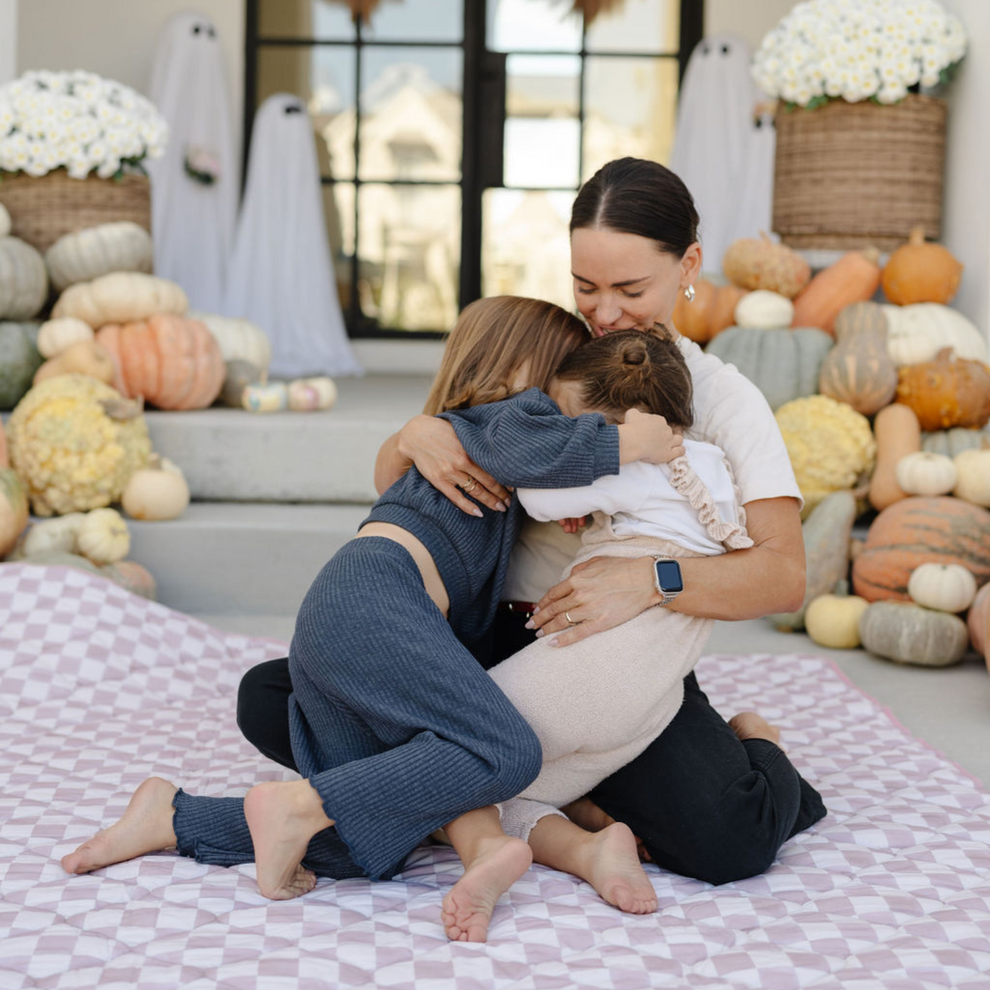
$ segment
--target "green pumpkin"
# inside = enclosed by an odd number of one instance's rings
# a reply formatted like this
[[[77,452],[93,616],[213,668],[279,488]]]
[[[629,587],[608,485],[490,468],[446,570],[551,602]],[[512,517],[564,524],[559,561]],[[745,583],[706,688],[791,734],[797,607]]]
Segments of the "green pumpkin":
[[[33,377],[43,360],[36,346],[38,323],[0,322],[0,410],[12,410],[31,386]]]
[[[764,330],[731,326],[714,338],[705,349],[727,363],[732,364],[762,391],[773,411],[791,400],[817,394],[823,360],[834,345],[834,339],[823,330],[815,328],[777,329]]]
[[[924,433],[922,437],[922,449],[928,452],[942,454],[952,458],[966,450],[990,448],[990,430],[956,427],[947,430]]]

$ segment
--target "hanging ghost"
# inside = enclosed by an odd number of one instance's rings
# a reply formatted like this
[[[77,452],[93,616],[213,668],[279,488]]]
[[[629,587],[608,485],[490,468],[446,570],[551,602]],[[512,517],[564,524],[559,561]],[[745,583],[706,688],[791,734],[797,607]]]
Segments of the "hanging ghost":
[[[711,36],[698,43],[690,57],[681,88],[674,145],[670,165],[692,192],[700,217],[699,233],[704,255],[704,272],[719,272],[726,247],[738,237],[756,237],[760,229],[770,230],[773,164],[773,129],[764,122],[758,127],[754,111],[760,96],[750,76],[751,52],[747,42],[732,36]]]
[[[152,67],[149,96],[168,121],[170,132],[165,152],[162,158],[146,162],[152,185],[152,227],[156,274],[180,283],[195,309],[215,311],[222,303],[226,263],[232,243],[239,190],[239,170],[234,153],[231,113],[219,41],[214,23],[205,14],[186,12],[171,17],[162,29]]]
[[[283,93],[269,96],[258,109],[253,125],[246,185],[227,276],[227,287],[222,312],[229,316],[246,318],[262,327],[272,343],[271,374],[277,378],[325,374],[343,376],[363,373],[352,351],[344,325],[326,230],[317,155],[310,119],[299,97]]]

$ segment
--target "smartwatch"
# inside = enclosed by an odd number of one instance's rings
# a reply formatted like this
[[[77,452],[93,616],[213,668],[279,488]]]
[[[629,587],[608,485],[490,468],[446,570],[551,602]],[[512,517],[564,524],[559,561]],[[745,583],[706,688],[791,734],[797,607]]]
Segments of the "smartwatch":
[[[677,560],[660,556],[654,556],[655,582],[656,589],[663,597],[659,605],[666,605],[673,601],[683,590],[683,583],[680,566]]]

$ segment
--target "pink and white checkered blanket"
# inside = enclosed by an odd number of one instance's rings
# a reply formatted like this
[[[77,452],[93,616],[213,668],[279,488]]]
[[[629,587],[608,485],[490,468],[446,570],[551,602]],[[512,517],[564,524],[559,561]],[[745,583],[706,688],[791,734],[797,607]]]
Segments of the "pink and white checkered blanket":
[[[165,852],[74,878],[63,873],[58,858],[121,814],[134,787],[149,774],[164,775],[197,794],[242,794],[254,781],[283,775],[241,739],[233,719],[236,684],[247,666],[282,653],[282,644],[223,633],[80,571],[15,564],[0,566],[0,987],[269,988],[365,987],[446,990],[656,987],[879,990],[990,987],[990,800],[962,773],[905,732],[821,659],[807,656],[707,657],[700,678],[715,702],[731,710],[753,706],[783,726],[790,755],[824,795],[831,813],[819,826],[787,843],[774,867],[763,876],[717,888],[648,868],[660,902],[655,916],[624,916],[572,877],[537,866],[513,887],[496,910],[488,944],[448,943],[438,921],[441,897],[460,872],[452,851],[430,846],[417,851],[400,879],[386,883],[321,881],[314,892],[291,902],[267,902],[256,890],[252,867],[216,869]]]

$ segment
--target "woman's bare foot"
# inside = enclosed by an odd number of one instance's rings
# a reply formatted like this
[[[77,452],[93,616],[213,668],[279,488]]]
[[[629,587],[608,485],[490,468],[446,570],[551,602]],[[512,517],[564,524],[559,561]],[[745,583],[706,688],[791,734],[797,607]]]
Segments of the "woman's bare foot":
[[[60,861],[67,873],[81,874],[150,853],[172,848],[177,844],[172,824],[174,811],[172,802],[178,788],[162,778],[152,777],[140,784],[133,795],[121,819],[110,827],[99,832]]]
[[[767,720],[757,713],[745,710],[729,719],[728,723],[740,740],[755,739],[762,739],[770,741],[779,746],[781,734],[779,727],[770,724]]]
[[[478,942],[486,941],[488,926],[497,900],[509,887],[527,871],[532,862],[532,852],[528,844],[520,839],[503,836],[486,840],[480,853],[467,868],[464,874],[443,900],[441,917],[446,933],[451,940]]]
[[[627,913],[642,914],[654,912],[658,908],[655,890],[641,865],[635,837],[627,825],[617,822],[591,836],[588,863],[583,875],[605,901]]]
[[[279,900],[291,899],[312,890],[316,881],[315,875],[301,866],[309,842],[316,833],[334,824],[324,813],[320,797],[307,780],[286,782],[267,782],[256,785],[245,796],[244,811],[254,847],[259,891],[267,898]]]

